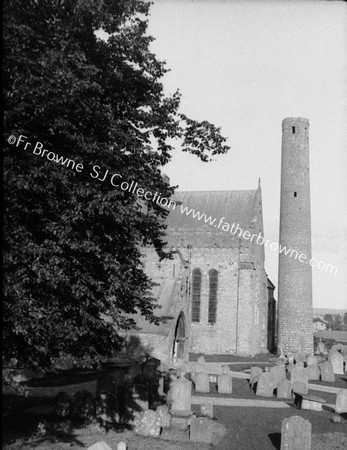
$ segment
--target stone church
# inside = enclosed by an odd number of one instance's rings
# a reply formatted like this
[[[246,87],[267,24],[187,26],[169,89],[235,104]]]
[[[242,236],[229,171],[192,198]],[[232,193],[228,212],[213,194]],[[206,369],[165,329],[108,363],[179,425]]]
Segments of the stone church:
[[[160,261],[154,249],[150,248],[143,249],[144,262],[147,273],[157,285],[153,292],[162,308],[156,314],[173,317],[164,324],[157,326],[146,321],[141,317],[137,317],[138,330],[126,333],[128,339],[136,337],[141,346],[147,350],[149,354],[168,364],[187,361],[189,353],[201,353],[209,355],[252,355],[273,350],[275,346],[275,329],[276,303],[273,296],[274,286],[267,277],[264,265],[264,247],[254,240],[244,239],[248,230],[249,234],[263,235],[263,222],[261,189],[260,183],[256,190],[176,192],[174,199],[177,205],[167,216],[167,245],[173,252],[173,259]],[[235,224],[232,233],[225,224]],[[200,212],[200,216],[192,213]]]

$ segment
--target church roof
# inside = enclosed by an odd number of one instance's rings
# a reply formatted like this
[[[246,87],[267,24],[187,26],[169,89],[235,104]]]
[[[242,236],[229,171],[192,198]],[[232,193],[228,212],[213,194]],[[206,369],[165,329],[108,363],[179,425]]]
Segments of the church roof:
[[[249,229],[256,214],[256,206],[257,198],[261,203],[261,196],[256,196],[260,189],[256,190],[216,191],[196,191],[176,192],[173,199],[177,204],[176,208],[171,207],[170,212],[166,220],[168,225],[167,236],[169,246],[186,246],[190,243],[194,248],[203,247],[233,247],[237,241],[234,236],[234,231],[230,232],[231,225],[235,224],[234,229],[235,230],[237,223],[242,230]],[[223,217],[223,223],[219,223]],[[230,225],[228,230],[227,224]]]

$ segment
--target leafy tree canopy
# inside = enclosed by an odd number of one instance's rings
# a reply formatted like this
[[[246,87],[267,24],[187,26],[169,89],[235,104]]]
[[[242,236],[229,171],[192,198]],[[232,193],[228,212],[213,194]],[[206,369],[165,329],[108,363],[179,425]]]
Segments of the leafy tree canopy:
[[[141,246],[153,245],[161,258],[169,256],[165,251],[164,221],[167,211],[152,201],[148,201],[145,209],[136,195],[111,186],[110,174],[119,173],[125,181],[135,181],[145,190],[170,198],[174,191],[161,176],[161,168],[170,160],[173,150],[172,139],[180,139],[183,149],[206,161],[229,150],[218,128],[206,121],[197,122],[179,112],[180,96],[178,91],[171,96],[166,96],[160,81],[168,69],[150,50],[151,38],[146,33],[150,3],[136,0],[6,0],[4,7],[4,118],[5,138],[25,136],[20,145],[5,144],[4,169],[5,192],[4,249],[4,358],[18,358],[19,363],[33,366],[50,367],[57,358],[69,355],[80,360],[87,357],[99,362],[120,345],[119,330],[134,326],[127,314],[137,312],[157,323],[159,319],[155,313],[156,304],[151,294],[152,281],[145,275],[141,261]],[[32,153],[36,141],[42,142],[44,149],[83,165],[83,170],[78,171]],[[98,38],[96,31],[102,29],[110,35],[107,41]],[[99,165],[99,180],[91,177],[93,165]],[[25,142],[33,144],[25,149]]]

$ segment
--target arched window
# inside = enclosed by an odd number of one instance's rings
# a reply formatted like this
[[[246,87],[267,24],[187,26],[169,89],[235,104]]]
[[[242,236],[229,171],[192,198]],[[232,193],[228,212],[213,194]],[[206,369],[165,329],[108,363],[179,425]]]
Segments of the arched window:
[[[200,320],[200,308],[201,286],[201,273],[200,269],[194,269],[192,275],[192,322],[199,322]]]
[[[209,301],[208,320],[208,324],[212,324],[216,323],[217,303],[217,299],[218,277],[218,273],[215,269],[211,269],[209,273]]]

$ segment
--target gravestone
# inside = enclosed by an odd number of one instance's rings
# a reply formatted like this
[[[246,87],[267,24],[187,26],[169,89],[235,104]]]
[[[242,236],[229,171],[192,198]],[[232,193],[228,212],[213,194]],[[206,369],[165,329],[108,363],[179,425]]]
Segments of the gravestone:
[[[126,443],[123,441],[122,441],[118,443],[117,446],[117,450],[127,450],[126,447]]]
[[[232,377],[230,373],[222,373],[222,374],[218,376],[218,393],[221,394],[231,394],[232,392]]]
[[[203,372],[198,372],[195,377],[195,390],[196,392],[205,393],[209,393],[210,391],[209,376],[207,373]]]
[[[263,371],[260,367],[254,366],[250,368],[250,382],[251,388],[257,382],[258,382],[259,377],[263,372]]]
[[[137,413],[134,421],[134,430],[136,434],[144,436],[159,437],[161,428],[161,420],[160,415],[156,412],[152,410],[148,410],[140,413]]]
[[[197,364],[204,365],[205,365],[206,362],[204,357],[202,356],[200,357],[199,357],[197,361],[199,363]]]
[[[302,382],[307,385],[308,383],[308,372],[306,368],[299,366],[298,368],[297,365],[292,369],[291,374],[291,378],[290,378],[292,385],[297,381]]]
[[[304,383],[301,381],[295,381],[292,385],[292,389],[295,394],[304,395],[308,394],[308,385]]]
[[[325,346],[324,342],[320,341],[319,343],[318,341],[317,348],[317,352],[318,354],[325,353]]]
[[[256,394],[257,396],[268,397],[273,397],[273,390],[274,390],[276,386],[274,377],[271,373],[267,372],[263,372],[259,377],[257,385]]]
[[[276,385],[280,382],[279,381],[285,378],[286,378],[286,373],[285,366],[282,366],[278,365],[270,368],[270,372],[274,377]]]
[[[297,366],[303,366],[306,359],[306,357],[305,353],[300,351],[301,352],[296,353],[294,357]]]
[[[335,382],[335,377],[332,364],[328,361],[324,363],[323,363],[319,366],[321,375],[321,380],[325,382]]]
[[[286,379],[281,379],[277,385],[277,397],[280,398],[290,399],[292,397],[291,392],[291,383],[290,381]]]
[[[222,368],[222,373],[230,373],[230,366],[228,365],[223,365]]]
[[[192,384],[191,381],[184,377],[181,377],[173,381],[171,389],[172,389],[172,400],[173,400],[171,408],[171,413],[178,411],[182,411],[191,413],[191,388]]]
[[[312,355],[308,355],[307,360],[307,366],[313,365],[317,365],[317,359],[316,357]]]
[[[344,374],[344,358],[342,354],[340,352],[336,351],[337,352],[332,353],[330,359],[330,361],[333,367],[333,370],[334,374]]]
[[[161,420],[161,427],[164,428],[169,428],[171,424],[171,416],[169,412],[169,409],[167,405],[159,405],[156,410]]]
[[[320,378],[320,370],[318,366],[318,365],[314,364],[316,365],[309,365],[307,366],[308,380],[319,380]]]
[[[347,413],[347,389],[341,389],[337,392],[336,399],[335,412],[340,414],[343,413]]]
[[[213,443],[213,429],[211,421],[209,419],[201,417],[197,418],[198,417],[192,417],[190,425],[190,440],[195,442],[206,443]]]
[[[169,371],[168,367],[164,364],[160,364],[157,368],[156,370],[159,376],[158,393],[159,396],[163,396],[164,394],[164,380]]]
[[[293,416],[282,421],[281,438],[281,443],[280,450],[311,450],[311,431],[312,427],[310,422],[298,416]]]
[[[213,404],[211,403],[205,403],[201,404],[201,410],[200,410],[202,415],[207,417],[212,418],[213,416]]]

